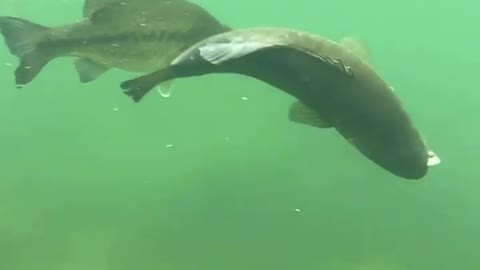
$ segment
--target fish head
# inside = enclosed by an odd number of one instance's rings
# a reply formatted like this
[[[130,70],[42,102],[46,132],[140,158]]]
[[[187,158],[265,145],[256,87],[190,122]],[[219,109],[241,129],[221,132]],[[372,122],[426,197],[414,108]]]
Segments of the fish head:
[[[433,151],[429,150],[423,140],[413,135],[409,137],[401,136],[397,136],[390,134],[384,137],[374,136],[352,139],[349,140],[360,152],[382,168],[399,177],[411,180],[418,180],[422,178],[427,174],[429,167],[440,164],[440,159]]]
[[[409,135],[404,133],[403,136],[398,136],[395,140],[394,144],[384,152],[380,153],[379,160],[383,163],[385,168],[396,175],[406,179],[414,180],[418,180],[424,177],[427,173],[430,167],[436,166],[441,163],[440,157],[433,151],[432,151],[416,129],[412,128]]]
[[[428,152],[422,147],[399,145],[389,148],[382,151],[378,151],[375,160],[383,167],[392,173],[398,176],[406,179],[417,180],[424,177],[427,173],[428,169]]]

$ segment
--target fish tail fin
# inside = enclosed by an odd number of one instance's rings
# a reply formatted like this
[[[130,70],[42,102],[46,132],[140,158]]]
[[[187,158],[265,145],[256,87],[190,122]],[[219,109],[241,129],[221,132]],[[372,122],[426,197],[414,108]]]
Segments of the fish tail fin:
[[[143,76],[141,76],[131,80],[125,81],[121,83],[121,87],[126,95],[131,97],[134,101],[138,103],[146,94],[156,86],[163,84],[170,80],[174,78],[174,75],[171,68],[166,68],[151,73]]]
[[[28,83],[34,79],[41,70],[53,57],[37,49],[37,42],[39,35],[49,30],[50,28],[37,24],[28,21],[23,19],[12,17],[0,17],[0,30],[11,53],[20,59],[20,62],[15,72],[16,82],[19,87]]]

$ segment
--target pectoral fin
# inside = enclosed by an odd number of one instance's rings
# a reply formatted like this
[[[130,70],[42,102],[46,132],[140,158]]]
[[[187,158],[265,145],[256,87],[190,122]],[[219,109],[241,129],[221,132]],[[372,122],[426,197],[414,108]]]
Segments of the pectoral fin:
[[[322,118],[319,114],[308,107],[301,102],[297,100],[291,104],[289,111],[289,120],[293,122],[304,124],[319,128],[329,128],[333,126],[330,122]]]
[[[76,69],[79,76],[80,81],[83,83],[87,83],[95,80],[109,69],[110,68],[86,58],[80,58],[76,60],[75,60],[74,64]]]

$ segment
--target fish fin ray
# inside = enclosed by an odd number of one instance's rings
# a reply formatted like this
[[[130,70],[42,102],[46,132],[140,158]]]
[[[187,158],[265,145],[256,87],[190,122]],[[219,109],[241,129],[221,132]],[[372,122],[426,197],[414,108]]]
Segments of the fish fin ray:
[[[22,57],[18,66],[15,71],[15,81],[17,85],[17,88],[21,88],[25,85],[31,82],[40,72],[51,60],[52,58],[47,55],[36,52],[38,51],[34,51],[27,54]]]
[[[76,69],[79,76],[80,82],[85,83],[91,82],[95,80],[100,76],[110,69],[110,68],[86,58],[80,58],[76,60],[75,60],[74,64]]]
[[[316,112],[304,104],[300,101],[296,100],[291,105],[289,109],[289,120],[293,122],[304,124],[319,128],[330,128],[333,126],[330,122],[323,118]]]
[[[0,17],[0,30],[3,36],[4,36],[5,42],[11,53],[17,57],[21,58],[25,55],[35,50],[36,50],[36,45],[35,38],[40,34],[45,31],[49,30],[50,28],[24,20],[19,18],[11,17]]]
[[[37,38],[50,28],[18,18],[12,17],[0,17],[0,30],[5,40],[7,46],[12,54],[19,58],[19,64],[15,71],[16,83],[18,88],[32,81],[49,61],[53,59],[52,56],[43,52],[37,48]]]

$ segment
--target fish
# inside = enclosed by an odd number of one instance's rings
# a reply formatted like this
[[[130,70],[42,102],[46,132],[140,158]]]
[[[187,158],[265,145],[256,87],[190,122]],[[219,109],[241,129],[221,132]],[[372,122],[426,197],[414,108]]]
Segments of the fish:
[[[147,73],[163,67],[167,65],[184,50],[199,41],[210,36],[231,30],[229,26],[224,25],[205,9],[191,2],[180,0],[89,0],[84,2],[83,18],[75,22],[55,27],[48,27],[19,18],[13,17],[0,17],[0,31],[10,52],[19,58],[19,64],[15,71],[15,83],[19,89],[30,83],[51,60],[60,57],[76,57],[74,65],[81,83],[86,83],[94,81],[107,71],[114,68],[134,73]],[[168,97],[171,92],[171,81],[161,86],[161,94]]]
[[[190,47],[173,60],[170,65],[162,69],[125,81],[120,85],[126,95],[138,103],[157,84],[174,79],[200,76],[217,73],[226,73],[237,74],[262,81],[286,93],[294,99],[288,110],[288,121],[317,128],[335,130],[365,157],[392,174],[404,179],[419,180],[427,174],[429,168],[440,163],[440,159],[427,145],[393,88],[375,71],[363,49],[348,42],[339,43],[317,34],[288,28],[268,27],[254,27],[233,30],[207,38]]]

